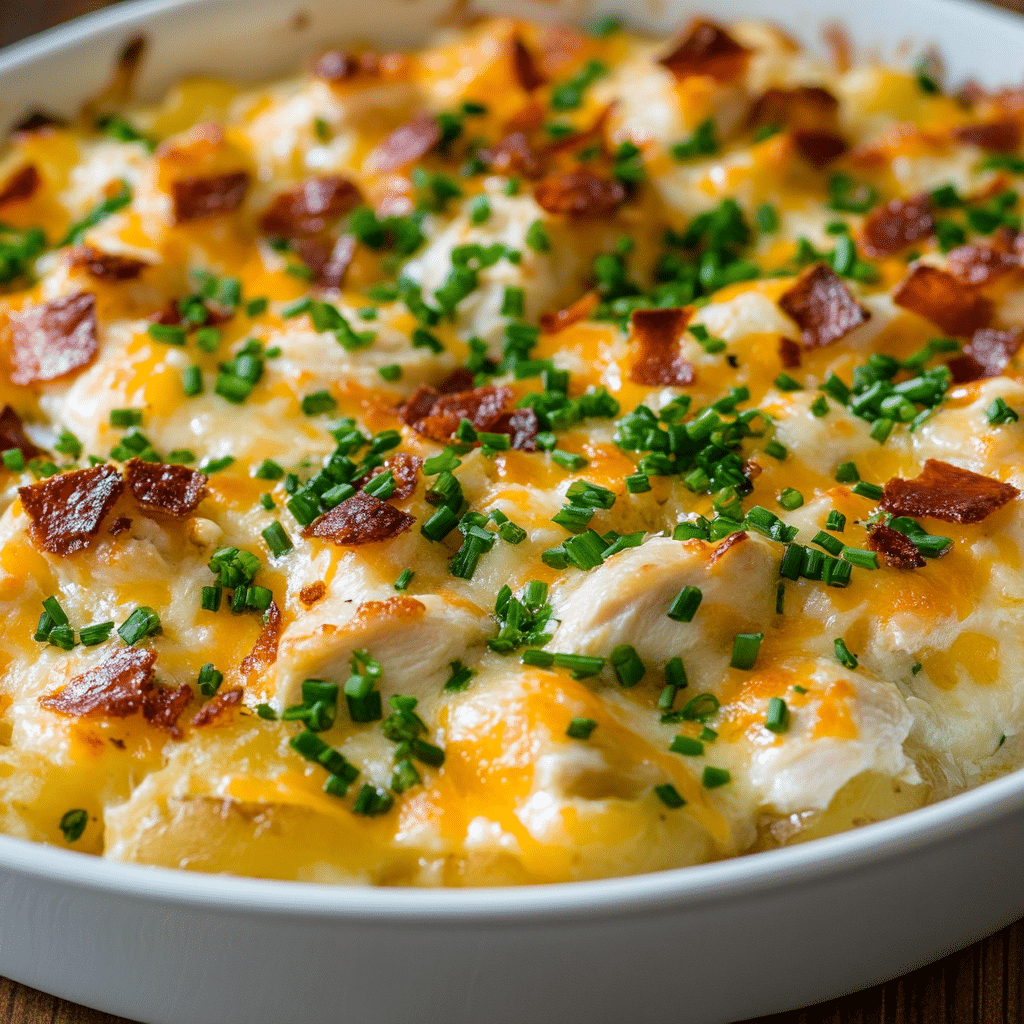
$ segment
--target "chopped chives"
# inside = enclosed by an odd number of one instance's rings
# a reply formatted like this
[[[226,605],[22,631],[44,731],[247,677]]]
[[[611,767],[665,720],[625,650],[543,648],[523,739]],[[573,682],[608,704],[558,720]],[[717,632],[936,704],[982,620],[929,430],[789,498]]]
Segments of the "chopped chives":
[[[846,516],[834,509],[829,512],[826,522],[825,527],[828,530],[841,533],[844,532],[846,523]]]
[[[780,566],[780,576],[795,581],[800,578],[804,561],[804,549],[802,545],[794,543],[788,543],[784,550]]]
[[[557,448],[550,452],[552,460],[564,468],[570,471],[578,471],[588,465],[588,461],[583,455],[569,453]]]
[[[264,480],[273,481],[279,480],[283,478],[285,474],[284,469],[278,463],[271,459],[267,458],[259,465],[254,474],[255,478]]]
[[[256,705],[254,709],[259,718],[269,721],[276,721],[278,716],[272,706],[266,703],[261,703]]]
[[[104,642],[108,639],[114,627],[114,622],[104,622],[90,625],[82,628],[79,633],[80,642],[85,646],[94,646]]]
[[[196,331],[194,336],[197,347],[202,351],[208,353],[212,353],[216,351],[222,338],[222,332],[214,327],[202,327]]]
[[[303,397],[301,403],[302,412],[307,416],[311,416],[334,411],[337,407],[337,402],[327,390],[322,390],[310,394]]]
[[[665,783],[654,787],[654,791],[664,805],[671,809],[677,809],[685,805],[686,801],[678,792],[676,788],[670,783]]]
[[[704,754],[704,745],[700,740],[683,735],[677,735],[669,746],[669,751],[686,756],[700,756]]]
[[[186,334],[185,327],[153,323],[148,326],[147,332],[150,337],[157,341],[176,346],[185,346]]]
[[[609,661],[620,684],[625,687],[632,687],[642,679],[646,673],[646,669],[633,646],[626,644],[620,644],[613,649],[609,657]]]
[[[161,626],[159,617],[155,610],[147,606],[140,606],[135,609],[124,623],[116,630],[126,645],[131,646],[143,639],[160,631]]]
[[[202,588],[201,601],[201,606],[203,610],[211,611],[215,612],[219,610],[222,596],[222,588],[218,586],[205,586]]]
[[[845,667],[852,670],[857,668],[859,663],[857,656],[850,652],[845,642],[842,638],[837,638],[834,642],[835,656]]]
[[[787,457],[788,453],[788,449],[779,442],[772,440],[765,444],[764,449],[765,453],[774,458],[781,461]]]
[[[784,699],[776,696],[769,699],[766,716],[765,727],[776,734],[783,734],[789,729],[790,717],[788,707]]]
[[[203,380],[201,368],[195,365],[191,365],[183,370],[182,375],[182,384],[184,394],[188,397],[194,397],[202,393],[203,389]]]
[[[598,724],[595,720],[584,717],[576,717],[571,720],[565,734],[572,738],[580,740],[588,740]]]
[[[731,774],[728,769],[714,767],[709,765],[704,767],[701,781],[703,786],[708,789],[718,788],[731,782]]]
[[[845,546],[841,540],[823,531],[819,531],[812,539],[811,543],[817,544],[832,555],[836,556],[840,556]]]
[[[467,687],[474,674],[474,670],[464,665],[459,659],[450,663],[451,675],[442,688],[447,692],[463,692]]]
[[[114,409],[110,411],[109,418],[109,422],[112,427],[121,428],[126,428],[141,425],[143,420],[143,409]]]
[[[393,804],[393,797],[385,790],[366,783],[359,791],[352,809],[353,813],[365,816],[376,816],[381,815],[389,811]]]
[[[233,456],[229,455],[214,459],[209,459],[199,467],[201,472],[208,474],[212,474],[225,469],[234,464],[235,460]]]
[[[64,836],[66,842],[70,844],[80,839],[88,823],[88,812],[84,809],[77,808],[69,810],[62,815],[59,822],[59,827]]]
[[[861,480],[856,465],[851,461],[840,463],[835,474],[836,481],[840,483],[855,483]]]
[[[865,481],[859,481],[852,489],[853,493],[871,499],[869,500],[877,501],[881,499],[883,495],[883,488],[877,485],[869,483]]]
[[[847,546],[844,546],[842,550],[842,558],[846,561],[861,568],[870,569],[878,569],[878,564],[877,554],[872,551],[868,551]]]
[[[626,476],[625,481],[628,493],[643,493],[651,490],[651,486],[649,478],[645,473],[637,473]]]
[[[823,395],[819,395],[814,400],[809,407],[809,410],[815,418],[822,418],[828,414],[830,408],[827,400]]]
[[[667,612],[668,617],[678,622],[691,622],[702,601],[702,591],[696,587],[687,585],[676,595]]]
[[[749,634],[741,633],[735,635],[730,663],[730,667],[746,670],[752,668],[756,661],[763,638],[763,633]]]
[[[800,491],[790,487],[787,487],[781,491],[777,498],[779,505],[788,511],[793,511],[801,507],[804,503],[804,498]]]
[[[539,253],[548,252],[551,247],[550,239],[543,223],[540,219],[536,219],[530,225],[526,233],[525,238],[526,245],[535,252]]]
[[[247,301],[245,308],[245,312],[248,317],[253,318],[263,314],[266,310],[268,306],[268,299],[265,297],[256,297]]]
[[[22,451],[17,448],[7,449],[0,453],[4,466],[11,471],[19,472],[24,469],[24,457]]]
[[[292,542],[280,522],[275,521],[263,530],[261,534],[271,552],[274,557],[279,557],[285,554],[293,548]]]
[[[777,389],[782,391],[789,392],[798,391],[803,389],[802,385],[788,374],[780,373],[774,380],[774,384]]]
[[[389,364],[378,369],[378,373],[382,379],[388,382],[394,382],[399,380],[402,375],[402,367],[398,364]]]
[[[205,663],[199,671],[197,683],[200,693],[205,696],[212,697],[217,691],[223,681],[223,673],[217,670],[212,663]]]
[[[422,525],[421,532],[429,541],[438,542],[442,540],[458,525],[459,517],[448,505],[440,505]]]
[[[397,591],[406,591],[415,574],[411,568],[405,568],[399,575],[392,587]]]

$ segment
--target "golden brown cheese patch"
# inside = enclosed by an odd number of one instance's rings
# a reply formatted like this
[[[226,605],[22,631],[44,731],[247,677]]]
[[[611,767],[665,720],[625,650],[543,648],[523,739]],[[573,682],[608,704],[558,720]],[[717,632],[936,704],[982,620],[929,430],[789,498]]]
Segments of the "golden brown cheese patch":
[[[631,318],[630,347],[634,354],[629,378],[635,383],[650,386],[670,385],[683,386],[693,383],[695,376],[694,366],[683,359],[679,349],[680,340],[691,316],[691,310],[687,308],[634,310]]]
[[[392,539],[409,530],[415,521],[415,517],[363,491],[357,493],[325,513],[303,530],[303,536],[325,539],[341,546],[360,546]]]
[[[833,344],[870,319],[870,312],[858,303],[844,282],[825,263],[817,263],[803,271],[797,281],[779,300],[779,307],[800,326],[803,345],[808,348],[823,347]]]
[[[12,337],[12,363],[11,380],[16,384],[25,385],[59,379],[85,367],[94,359],[98,348],[96,328],[96,299],[92,293],[79,292],[9,314]]]
[[[206,495],[207,476],[180,465],[145,462],[134,457],[125,466],[125,476],[128,488],[135,499],[145,510],[180,517],[191,514]]]
[[[693,76],[707,76],[724,83],[733,81],[745,73],[752,52],[734,39],[724,28],[708,20],[699,18],[692,21],[672,51],[658,61],[680,80]]]
[[[96,535],[103,520],[123,491],[124,481],[120,472],[114,466],[104,465],[59,474],[37,484],[19,488],[19,496],[31,521],[29,532],[36,546],[51,553],[65,555],[84,549]]]
[[[992,305],[989,300],[966,287],[948,272],[931,266],[917,265],[899,285],[892,296],[895,304],[929,320],[947,334],[957,337],[970,336],[975,330],[988,325],[992,314]]]
[[[890,480],[885,484],[880,506],[897,516],[924,516],[955,523],[978,523],[1019,495],[1018,489],[1012,485],[930,458],[917,478],[908,480],[897,477]]]

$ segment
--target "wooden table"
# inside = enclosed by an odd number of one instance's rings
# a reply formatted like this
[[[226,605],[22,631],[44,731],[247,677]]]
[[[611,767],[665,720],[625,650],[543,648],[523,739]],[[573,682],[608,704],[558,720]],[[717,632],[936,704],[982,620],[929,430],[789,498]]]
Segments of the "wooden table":
[[[883,985],[806,1009],[761,1018],[746,1024],[1004,1024],[1024,1021],[1024,919],[973,946]],[[131,1022],[81,1007],[0,978],[0,1024],[127,1024]],[[107,0],[49,0],[44,5],[16,0],[0,0],[0,47],[60,22],[107,5]],[[993,0],[1000,5],[1024,13],[1024,0]]]

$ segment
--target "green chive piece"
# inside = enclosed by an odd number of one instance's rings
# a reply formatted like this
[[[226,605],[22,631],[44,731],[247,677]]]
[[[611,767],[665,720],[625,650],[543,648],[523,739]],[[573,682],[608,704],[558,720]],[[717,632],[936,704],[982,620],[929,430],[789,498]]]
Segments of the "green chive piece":
[[[705,751],[704,745],[700,740],[684,735],[677,735],[669,746],[670,751],[686,756],[702,756]]]
[[[188,397],[194,397],[202,393],[203,389],[203,380],[201,368],[195,365],[191,365],[183,370],[182,375],[182,384],[184,394]]]
[[[63,814],[60,819],[59,826],[67,843],[75,843],[83,834],[88,822],[88,812],[83,809],[71,809]]]
[[[654,787],[654,791],[664,805],[671,809],[678,809],[686,804],[685,800],[671,783],[665,783]]]
[[[132,646],[141,640],[160,631],[161,627],[159,616],[155,610],[147,606],[138,606],[117,630],[118,634],[128,646]]]
[[[6,468],[15,472],[21,472],[24,468],[24,457],[22,451],[17,448],[11,448],[3,451],[0,455]]]
[[[379,367],[378,372],[382,379],[388,382],[394,382],[399,380],[402,375],[402,367],[398,364],[390,364],[390,365]]]
[[[254,709],[259,718],[269,721],[276,721],[278,717],[276,712],[272,706],[266,703],[261,703],[256,705]]]
[[[262,531],[262,536],[274,557],[280,557],[293,549],[293,544],[280,522],[275,521]]]
[[[222,588],[218,586],[205,586],[202,588],[201,601],[201,606],[203,610],[211,611],[215,612],[219,610],[222,597]]]
[[[389,811],[393,804],[393,797],[385,790],[365,783],[359,791],[352,809],[353,813],[365,816],[379,816]]]
[[[735,636],[730,663],[730,667],[739,669],[748,670],[755,664],[763,637],[763,633],[749,634],[740,633]]]
[[[781,491],[777,498],[779,505],[788,511],[793,511],[801,507],[804,503],[804,498],[800,491],[790,487],[787,487]]]
[[[834,640],[834,646],[836,658],[847,668],[853,670],[857,668],[859,663],[857,656],[850,652],[845,642],[841,637]]]
[[[143,411],[139,409],[112,409],[109,415],[109,422],[112,427],[121,428],[126,428],[141,425],[143,420]]]
[[[878,569],[878,560],[876,552],[844,546],[842,553],[842,558],[846,561],[861,568],[870,569]]]
[[[199,671],[197,683],[200,693],[211,698],[217,691],[223,681],[223,674],[215,668],[212,663],[205,663]]]
[[[668,617],[679,622],[691,622],[702,601],[702,591],[696,587],[687,584],[675,597],[667,613]]]
[[[301,403],[302,412],[307,416],[311,416],[334,411],[337,407],[337,400],[324,389],[304,396]]]
[[[550,251],[551,245],[550,238],[542,221],[538,219],[532,222],[527,231],[525,236],[525,240],[528,247],[535,252],[542,253]]]
[[[828,530],[841,533],[844,532],[846,523],[846,516],[834,509],[829,512],[826,522],[825,527]],[[831,553],[836,554],[836,552]]]
[[[588,465],[588,460],[582,455],[569,453],[556,448],[549,453],[554,462],[566,469],[573,472],[578,471]]]
[[[104,642],[108,639],[114,627],[114,622],[104,622],[90,625],[82,628],[79,633],[80,642],[85,646],[94,646]]]
[[[865,481],[859,481],[852,489],[853,493],[869,499],[873,501],[877,501],[881,499],[884,493],[882,487]]]
[[[147,331],[148,335],[155,340],[163,343],[181,347],[185,345],[186,337],[186,331],[184,327],[154,323],[148,326]]]
[[[450,664],[451,674],[444,686],[445,692],[463,692],[468,686],[470,681],[475,674],[474,670],[464,665],[459,659]]]
[[[766,716],[765,727],[776,734],[782,734],[788,731],[790,723],[790,713],[785,700],[779,697],[773,697],[769,699]]]
[[[598,724],[595,720],[583,717],[577,717],[572,719],[566,731],[566,735],[572,738],[580,740],[588,740]]]
[[[633,646],[626,644],[620,644],[613,649],[609,657],[609,661],[620,684],[624,687],[632,687],[642,679],[646,673],[646,669]]]
[[[411,582],[415,574],[411,568],[406,568],[400,573],[392,587],[397,591],[405,591]]]
[[[986,407],[985,412],[988,423],[993,426],[1002,425],[1018,421],[1019,417],[1017,413],[1011,408],[1007,404],[1003,398],[997,397]]]
[[[840,556],[845,546],[841,540],[823,531],[819,531],[812,539],[811,543],[817,544],[834,556]]]
[[[718,788],[731,782],[731,773],[726,769],[709,766],[705,766],[702,775],[702,785],[708,789]]]
[[[787,374],[781,373],[774,379],[774,384],[777,389],[782,391],[789,392],[798,391],[803,389],[803,385]]]
[[[840,464],[837,468],[835,476],[836,481],[840,483],[855,483],[859,481],[860,477],[856,465],[852,462],[845,462]]]

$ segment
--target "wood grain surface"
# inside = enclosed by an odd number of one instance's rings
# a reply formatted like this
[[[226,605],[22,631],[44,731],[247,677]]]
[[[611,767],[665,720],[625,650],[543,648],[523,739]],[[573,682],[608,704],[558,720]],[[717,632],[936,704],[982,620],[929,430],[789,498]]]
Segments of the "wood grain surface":
[[[813,1007],[760,1018],[745,1024],[1019,1024],[1024,1021],[1024,919],[962,951],[879,986]],[[133,1023],[73,1004],[0,978],[0,1024],[129,1024]],[[71,18],[107,6],[106,0],[0,0],[0,47]],[[1024,13],[1024,0],[996,0],[998,5]]]

